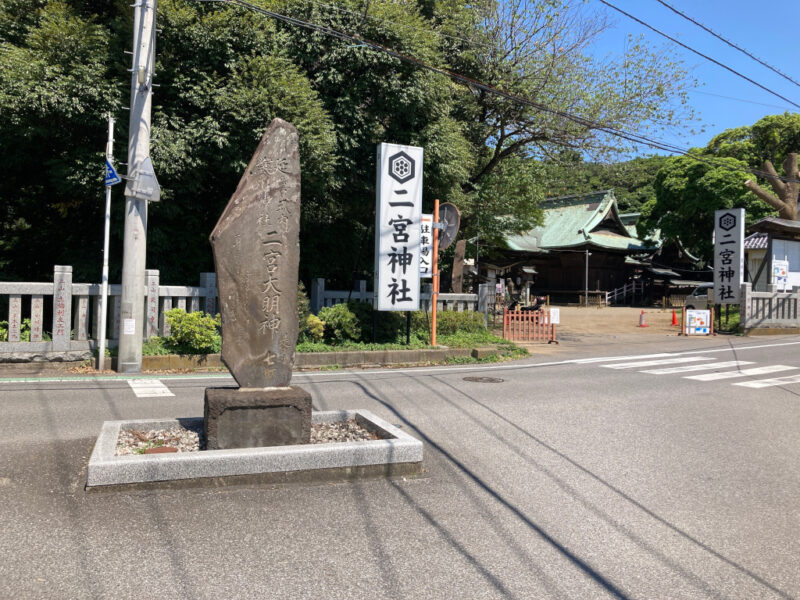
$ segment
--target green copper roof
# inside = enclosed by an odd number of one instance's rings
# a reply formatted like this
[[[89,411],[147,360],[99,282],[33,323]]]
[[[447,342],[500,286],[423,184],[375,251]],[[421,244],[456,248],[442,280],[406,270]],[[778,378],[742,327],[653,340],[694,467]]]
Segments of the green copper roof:
[[[624,251],[645,251],[655,248],[653,244],[641,240],[633,236],[620,217],[613,191],[607,190],[588,194],[569,196],[546,200],[542,205],[544,216],[543,225],[520,235],[514,235],[506,237],[506,245],[511,250],[531,252],[543,252],[560,249],[594,247],[601,249]]]

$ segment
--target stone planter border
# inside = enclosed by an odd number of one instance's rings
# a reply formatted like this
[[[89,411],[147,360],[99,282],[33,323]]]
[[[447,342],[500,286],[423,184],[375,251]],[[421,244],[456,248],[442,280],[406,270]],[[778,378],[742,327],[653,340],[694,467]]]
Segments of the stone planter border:
[[[368,411],[360,410],[313,412],[312,422],[338,422],[353,418],[369,431],[374,431],[382,438],[374,441],[263,447],[163,454],[115,456],[115,450],[119,431],[123,428],[162,428],[180,424],[201,424],[203,418],[108,421],[104,423],[88,464],[87,488],[118,485],[272,474],[302,473],[304,481],[327,480],[336,475],[350,477],[361,474],[411,474],[420,472],[423,458],[423,443]]]

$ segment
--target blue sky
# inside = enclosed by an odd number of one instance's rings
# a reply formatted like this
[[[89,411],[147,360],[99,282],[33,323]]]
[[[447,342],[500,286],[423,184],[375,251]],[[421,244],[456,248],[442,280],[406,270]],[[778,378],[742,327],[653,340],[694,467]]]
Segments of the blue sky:
[[[682,138],[675,135],[663,134],[649,136],[684,148],[703,146],[715,135],[729,128],[752,124],[764,116],[788,111],[800,112],[798,108],[684,49],[595,0],[588,0],[587,9],[608,15],[611,26],[597,41],[593,48],[598,54],[620,54],[624,51],[629,34],[642,34],[651,45],[672,45],[700,86],[690,94],[689,100],[699,117],[705,132]],[[800,0],[774,0],[762,3],[749,0],[664,0],[669,4],[799,82],[800,72],[797,43],[800,38]],[[705,54],[730,67],[800,105],[800,87],[769,70],[671,11],[655,0],[607,0],[612,4]],[[664,153],[647,149],[645,153]]]

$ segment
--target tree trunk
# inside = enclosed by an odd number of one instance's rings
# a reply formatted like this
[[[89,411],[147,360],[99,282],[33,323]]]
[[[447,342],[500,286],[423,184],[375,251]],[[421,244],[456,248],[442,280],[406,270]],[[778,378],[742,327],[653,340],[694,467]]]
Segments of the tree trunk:
[[[790,181],[783,181],[778,174],[769,160],[765,161],[763,168],[766,172],[764,176],[770,184],[776,194],[766,191],[753,180],[748,180],[743,184],[757,196],[769,205],[779,211],[779,218],[790,220],[797,220],[798,202],[798,193],[800,193],[800,171],[798,167],[798,153],[789,153],[783,163],[785,178]]]

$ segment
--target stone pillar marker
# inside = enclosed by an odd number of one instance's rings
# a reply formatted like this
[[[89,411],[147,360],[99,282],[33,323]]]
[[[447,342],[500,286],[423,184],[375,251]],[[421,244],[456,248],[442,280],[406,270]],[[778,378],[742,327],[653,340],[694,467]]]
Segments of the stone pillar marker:
[[[220,312],[222,319],[222,359],[238,383],[240,388],[207,388],[205,396],[204,425],[208,449],[214,449],[308,443],[310,438],[311,396],[299,387],[289,387],[298,332],[297,299],[299,258],[300,176],[298,133],[292,125],[276,118],[266,131],[239,184],[210,236],[215,261]]]

